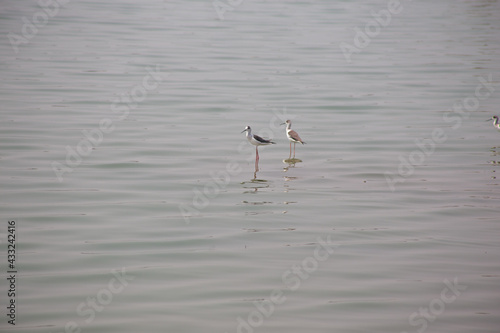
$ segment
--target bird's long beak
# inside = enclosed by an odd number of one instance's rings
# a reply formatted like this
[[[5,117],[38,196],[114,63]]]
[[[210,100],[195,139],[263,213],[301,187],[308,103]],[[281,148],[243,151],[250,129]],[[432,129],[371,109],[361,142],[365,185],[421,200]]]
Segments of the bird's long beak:
[[[246,129],[241,132],[242,133],[246,131],[246,130]]]
[[[494,118],[490,118],[485,121],[490,121]]]
[[[280,126],[283,125],[287,124],[285,123],[281,123]]]

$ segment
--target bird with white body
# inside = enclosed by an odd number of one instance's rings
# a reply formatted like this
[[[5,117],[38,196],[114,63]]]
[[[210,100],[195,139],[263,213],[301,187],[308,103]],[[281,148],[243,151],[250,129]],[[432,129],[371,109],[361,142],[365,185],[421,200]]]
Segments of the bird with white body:
[[[291,155],[291,147],[292,141],[294,144],[294,151],[293,156],[295,159],[295,147],[296,143],[299,143],[304,144],[306,143],[302,140],[297,132],[291,129],[291,120],[286,120],[286,122],[281,124],[281,125],[285,125],[286,123],[286,135],[290,142],[290,157]]]
[[[498,130],[500,130],[500,128],[499,117],[497,116],[493,116],[493,117],[485,121],[489,121],[493,120],[493,126]]]
[[[259,159],[258,146],[263,146],[273,144],[275,144],[275,142],[263,138],[257,135],[253,134],[250,126],[246,126],[244,130],[240,133],[246,132],[246,137],[247,139],[251,144],[256,146],[256,163],[255,161],[256,167],[256,171],[258,168],[258,163]]]

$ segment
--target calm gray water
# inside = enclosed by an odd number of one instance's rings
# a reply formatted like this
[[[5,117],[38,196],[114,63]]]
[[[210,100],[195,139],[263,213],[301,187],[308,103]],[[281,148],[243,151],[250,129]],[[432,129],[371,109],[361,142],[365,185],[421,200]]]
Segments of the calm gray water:
[[[497,332],[500,326],[499,199],[500,134],[487,119],[500,112],[500,2],[492,0],[346,1],[181,0],[167,1],[9,1],[0,3],[1,65],[0,179],[1,183],[0,328],[14,332],[367,332]],[[274,139],[275,145],[260,148],[259,170],[255,171],[255,150],[240,132],[249,124],[257,134]],[[296,146],[296,160],[289,161],[289,143],[281,123],[289,119],[306,144]],[[15,268],[8,268],[8,221],[15,221]],[[8,307],[13,300],[16,306],[11,317]]]

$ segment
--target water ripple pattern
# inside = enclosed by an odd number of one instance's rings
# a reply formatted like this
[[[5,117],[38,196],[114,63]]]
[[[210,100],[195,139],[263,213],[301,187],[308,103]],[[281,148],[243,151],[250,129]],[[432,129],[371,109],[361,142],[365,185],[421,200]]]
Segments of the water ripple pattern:
[[[234,332],[238,333],[279,332],[410,332],[497,333],[500,326],[499,199],[500,134],[487,119],[500,114],[500,3],[496,1],[363,0],[343,1],[190,0],[136,1],[6,0],[0,6],[1,107],[0,136],[0,329],[11,332]],[[8,272],[8,222],[16,222],[16,274]],[[240,132],[246,127],[277,144],[259,147],[258,168],[255,164],[255,149]],[[297,144],[293,158],[283,124],[288,119],[307,144]]]

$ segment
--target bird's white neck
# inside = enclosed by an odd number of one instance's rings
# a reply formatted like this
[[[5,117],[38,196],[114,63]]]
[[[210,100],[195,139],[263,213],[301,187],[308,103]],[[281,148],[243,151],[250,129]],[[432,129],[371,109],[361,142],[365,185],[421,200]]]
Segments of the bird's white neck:
[[[252,134],[250,129],[246,131],[246,136],[249,141],[252,137]]]

